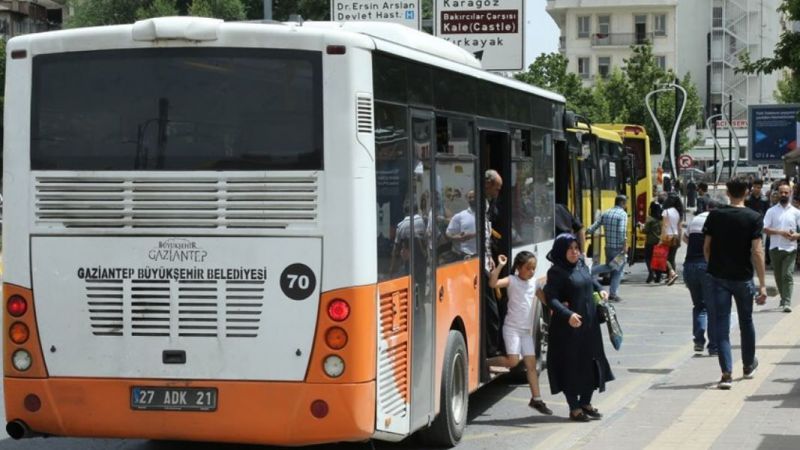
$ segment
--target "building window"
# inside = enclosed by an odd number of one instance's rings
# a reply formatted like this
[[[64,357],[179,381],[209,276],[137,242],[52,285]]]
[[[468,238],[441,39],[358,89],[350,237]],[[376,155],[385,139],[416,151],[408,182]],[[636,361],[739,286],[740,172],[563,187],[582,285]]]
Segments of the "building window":
[[[654,32],[655,36],[666,36],[666,14],[655,14],[654,17]]]
[[[610,32],[610,16],[606,15],[601,15],[603,16],[598,16],[598,24],[597,33],[599,38],[605,38]]]
[[[601,77],[606,78],[610,75],[611,57],[598,57],[598,73]]]
[[[640,45],[644,44],[648,39],[647,26],[647,15],[634,15],[634,22],[635,44]]]
[[[712,8],[712,27],[718,28],[722,27],[723,17],[723,11],[722,7],[716,6]]]
[[[654,55],[655,62],[658,67],[663,70],[666,70],[666,56],[660,55],[656,55],[655,57]]]
[[[577,18],[578,26],[578,38],[588,38],[590,34],[591,27],[590,22],[591,16],[580,16]]]
[[[590,57],[578,57],[578,73],[581,78],[590,78]]]

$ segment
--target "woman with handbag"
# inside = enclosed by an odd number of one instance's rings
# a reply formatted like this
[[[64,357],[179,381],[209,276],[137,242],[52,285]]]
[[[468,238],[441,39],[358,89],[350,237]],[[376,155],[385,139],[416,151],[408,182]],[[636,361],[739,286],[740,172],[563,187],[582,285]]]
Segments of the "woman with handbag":
[[[558,236],[547,258],[554,264],[548,272],[544,293],[548,306],[553,310],[549,326],[548,375],[552,394],[563,392],[570,407],[569,420],[584,422],[594,419],[599,419],[603,416],[591,403],[594,390],[605,391],[605,383],[614,379],[604,351],[600,327],[603,317],[592,296],[597,291],[605,301],[607,294],[593,278],[584,262],[575,236],[567,233]]]
[[[681,244],[683,206],[679,197],[674,194],[670,194],[665,201],[664,210],[662,213],[662,222],[661,243],[665,244],[669,246],[668,264],[668,275],[666,285],[672,285],[677,280],[678,276],[676,269],[675,256]]]

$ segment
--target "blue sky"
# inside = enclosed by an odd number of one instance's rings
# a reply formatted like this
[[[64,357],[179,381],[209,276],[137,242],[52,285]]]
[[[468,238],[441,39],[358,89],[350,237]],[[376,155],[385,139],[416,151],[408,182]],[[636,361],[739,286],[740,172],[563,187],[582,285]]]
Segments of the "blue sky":
[[[558,48],[558,42],[559,30],[549,15],[545,10],[546,0],[525,0],[526,20],[525,26],[527,38],[525,44],[524,68],[526,69],[534,59],[542,53],[547,53],[556,52]]]

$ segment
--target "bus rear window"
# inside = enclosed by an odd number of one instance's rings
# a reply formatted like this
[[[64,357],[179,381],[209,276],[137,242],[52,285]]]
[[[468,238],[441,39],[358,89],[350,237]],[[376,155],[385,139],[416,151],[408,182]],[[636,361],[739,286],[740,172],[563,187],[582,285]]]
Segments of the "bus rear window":
[[[627,149],[634,157],[634,162],[637,181],[644,179],[646,175],[646,159],[649,155],[645,155],[645,142],[641,139],[629,138],[624,140],[624,145]]]
[[[35,56],[33,63],[31,130],[31,169],[39,170],[318,170],[323,168],[322,126],[321,56],[319,52],[291,50],[226,48],[202,49],[173,48],[169,49],[123,50],[67,53]]]

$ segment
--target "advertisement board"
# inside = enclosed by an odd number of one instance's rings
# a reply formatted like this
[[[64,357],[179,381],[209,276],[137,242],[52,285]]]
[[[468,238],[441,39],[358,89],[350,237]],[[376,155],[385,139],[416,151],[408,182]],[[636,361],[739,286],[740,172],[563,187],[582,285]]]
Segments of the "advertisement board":
[[[435,0],[435,35],[449,41],[473,54],[480,60],[485,70],[507,71],[523,69],[523,27],[524,13],[522,0]]]
[[[756,164],[781,164],[783,155],[797,148],[798,131],[800,127],[800,104],[783,104],[781,105],[749,105],[748,110],[749,125],[748,134],[749,161]]]
[[[337,22],[358,21],[375,21],[395,23],[401,24],[417,30],[420,30],[421,19],[420,0],[383,1],[375,0],[331,0],[331,21]]]

